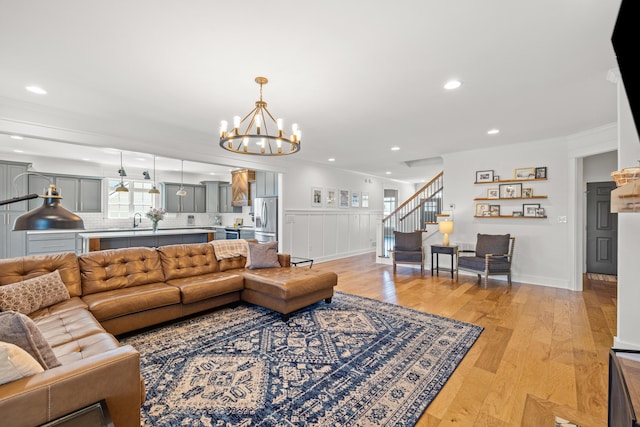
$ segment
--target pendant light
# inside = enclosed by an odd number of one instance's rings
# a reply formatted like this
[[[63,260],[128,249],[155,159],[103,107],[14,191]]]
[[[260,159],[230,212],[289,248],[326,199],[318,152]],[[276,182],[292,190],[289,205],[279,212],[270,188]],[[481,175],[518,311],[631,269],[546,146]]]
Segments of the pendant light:
[[[120,183],[115,189],[116,192],[127,192],[129,191],[127,187],[125,186],[123,181],[123,177],[127,175],[123,167],[123,154],[121,151],[120,155],[121,159],[121,165],[119,170],[118,171],[121,181]]]
[[[157,189],[156,184],[156,157],[154,154],[153,159],[153,185],[151,189],[150,189],[148,193],[151,194],[160,194],[160,191]]]
[[[183,197],[187,195],[187,193],[184,189],[183,185],[184,181],[183,177],[184,171],[184,160],[181,160],[181,184],[180,188],[176,193],[177,196],[182,197]]]

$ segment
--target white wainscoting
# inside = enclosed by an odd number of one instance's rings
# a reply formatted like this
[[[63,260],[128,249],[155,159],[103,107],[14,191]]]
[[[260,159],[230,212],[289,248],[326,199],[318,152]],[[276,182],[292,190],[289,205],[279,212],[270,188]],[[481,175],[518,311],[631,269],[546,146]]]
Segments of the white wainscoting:
[[[382,212],[378,211],[348,209],[350,210],[317,210],[284,210],[282,252],[294,256],[311,258],[315,261],[321,262],[353,255],[376,251],[376,237],[379,233],[378,229],[381,228]]]

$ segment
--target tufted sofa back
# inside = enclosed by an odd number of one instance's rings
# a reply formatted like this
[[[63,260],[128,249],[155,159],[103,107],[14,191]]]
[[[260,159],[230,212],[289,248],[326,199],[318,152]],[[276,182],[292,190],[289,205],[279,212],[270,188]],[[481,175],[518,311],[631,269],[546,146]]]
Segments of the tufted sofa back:
[[[6,259],[0,259],[0,286],[18,282],[43,275],[58,270],[61,278],[68,290],[71,297],[80,296],[82,292],[80,274],[77,258],[75,253],[68,252],[64,253],[48,254]]]
[[[164,282],[164,276],[158,252],[154,248],[136,247],[121,249],[107,250],[85,253],[78,256],[82,287],[82,294],[87,295],[112,290],[160,282]]]
[[[213,246],[207,242],[200,244],[192,244],[172,245],[164,246],[157,248],[166,280],[176,279],[195,276],[210,273],[214,273],[219,271],[219,267],[214,254]]]

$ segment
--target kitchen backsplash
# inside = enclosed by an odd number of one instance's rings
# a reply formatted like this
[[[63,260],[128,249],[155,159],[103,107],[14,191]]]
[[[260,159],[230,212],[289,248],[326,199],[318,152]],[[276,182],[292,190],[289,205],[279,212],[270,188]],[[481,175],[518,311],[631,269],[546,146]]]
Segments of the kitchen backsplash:
[[[243,214],[235,213],[219,213],[215,214],[211,213],[178,213],[168,214],[159,224],[159,228],[176,227],[183,227],[188,225],[188,218],[190,215],[194,217],[193,224],[189,227],[198,226],[214,226],[216,216],[221,217],[221,226],[233,225],[234,221],[239,217],[243,218],[243,225],[248,226],[253,226],[254,224],[250,211],[250,207],[243,207]],[[104,218],[104,213],[82,213],[80,215],[84,222],[85,229],[90,230],[117,228],[130,229],[133,225],[133,218],[121,219],[110,219]],[[146,228],[151,227],[151,221],[141,211],[142,217],[142,222],[139,227]]]

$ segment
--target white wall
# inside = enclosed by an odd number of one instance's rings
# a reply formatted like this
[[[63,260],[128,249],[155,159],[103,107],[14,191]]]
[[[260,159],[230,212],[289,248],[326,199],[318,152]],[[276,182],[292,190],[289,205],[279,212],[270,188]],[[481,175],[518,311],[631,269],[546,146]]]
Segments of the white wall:
[[[640,234],[640,214],[634,213],[618,213],[618,298],[617,335],[614,339],[614,347],[640,350],[640,311],[638,307],[640,300],[640,264],[638,260],[638,238]],[[640,143],[637,131],[631,115],[631,111],[621,81],[618,85],[619,164],[619,168],[638,166],[636,159],[640,159]]]
[[[510,234],[516,237],[513,268],[513,280],[529,283],[565,288],[570,288],[569,269],[568,224],[559,222],[559,217],[568,216],[568,204],[567,143],[564,138],[449,154],[444,156],[444,205],[454,204],[454,232],[450,237],[451,241],[466,247],[474,247],[477,233],[496,234]],[[474,184],[476,170],[491,170],[502,179],[513,177],[515,168],[547,166],[548,181],[523,182],[523,187],[532,187],[535,195],[548,195],[547,199],[517,200],[497,200],[494,204],[501,204],[501,215],[508,215],[515,210],[522,210],[522,203],[539,203],[546,211],[547,218],[474,218],[475,203],[488,203],[473,200],[477,197],[486,197],[487,188],[498,188],[498,184]],[[574,217],[567,220],[574,221]]]
[[[600,182],[613,181],[610,173],[618,169],[618,159],[617,150],[590,156],[583,158],[583,181],[585,191],[586,189],[586,183],[595,182]]]

